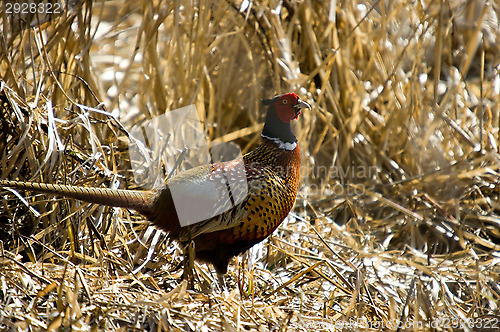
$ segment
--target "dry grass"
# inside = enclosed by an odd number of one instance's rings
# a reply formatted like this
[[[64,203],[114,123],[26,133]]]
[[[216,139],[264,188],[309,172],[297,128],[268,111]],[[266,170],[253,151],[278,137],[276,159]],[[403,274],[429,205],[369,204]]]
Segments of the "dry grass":
[[[211,289],[214,277],[207,265],[196,266],[198,280],[193,291],[181,279],[181,270],[175,269],[182,259],[179,248],[135,213],[120,209],[103,208],[74,201],[2,190],[0,213],[0,327],[4,330],[166,330],[179,331],[300,330],[397,330],[396,321],[403,322],[399,330],[452,331],[457,323],[463,331],[500,327],[500,223],[499,212],[500,43],[499,8],[489,1],[387,1],[302,1],[93,1],[83,1],[65,13],[37,27],[25,29],[2,7],[0,15],[1,128],[0,135],[1,178],[97,186],[134,187],[127,147],[129,130],[133,125],[182,106],[195,104],[210,141],[235,141],[245,153],[255,145],[263,118],[259,100],[292,90],[314,106],[294,126],[304,154],[302,184],[294,210],[273,237],[230,265],[229,293]]]

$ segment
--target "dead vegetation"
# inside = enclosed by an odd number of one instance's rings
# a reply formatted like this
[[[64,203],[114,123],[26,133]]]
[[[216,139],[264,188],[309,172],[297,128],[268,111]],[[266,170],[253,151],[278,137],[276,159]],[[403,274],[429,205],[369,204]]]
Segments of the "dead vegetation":
[[[212,287],[214,275],[208,266],[196,265],[197,283],[192,291],[181,280],[181,250],[139,216],[126,210],[93,206],[74,201],[3,189],[0,211],[0,327],[4,330],[147,330],[198,331],[357,330],[492,331],[500,328],[500,220],[499,216],[500,36],[498,4],[490,1],[242,1],[71,1],[63,14],[29,28],[2,6],[0,16],[1,120],[0,124],[1,178],[95,186],[135,188],[128,150],[130,128],[156,116],[194,103],[208,139],[217,142],[235,141],[245,153],[255,145],[263,118],[259,99],[294,90],[314,107],[300,118],[295,128],[303,154],[302,184],[294,211],[271,238],[231,264],[226,293]]]

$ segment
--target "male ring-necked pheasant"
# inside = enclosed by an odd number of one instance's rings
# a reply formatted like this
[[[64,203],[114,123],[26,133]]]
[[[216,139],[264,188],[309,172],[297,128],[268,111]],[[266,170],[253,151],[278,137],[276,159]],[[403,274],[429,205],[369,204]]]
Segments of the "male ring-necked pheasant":
[[[199,166],[178,174],[167,181],[163,187],[147,191],[110,189],[0,180],[0,187],[16,188],[57,195],[103,205],[128,208],[138,211],[180,243],[194,242],[195,259],[212,264],[219,274],[226,274],[229,259],[245,251],[271,234],[281,223],[288,214],[295,201],[299,178],[300,158],[300,150],[291,128],[290,122],[299,116],[301,108],[310,108],[309,104],[302,102],[294,92],[261,101],[268,108],[259,146],[239,159],[221,163]],[[203,192],[210,188],[223,188],[231,184],[246,184],[241,199],[234,200],[235,188],[228,188],[232,206],[227,206],[227,200],[213,200],[213,216],[198,222],[187,224],[180,219],[172,193],[175,189],[176,200],[179,196],[189,204],[190,200],[200,202],[201,197],[209,197],[211,193]]]

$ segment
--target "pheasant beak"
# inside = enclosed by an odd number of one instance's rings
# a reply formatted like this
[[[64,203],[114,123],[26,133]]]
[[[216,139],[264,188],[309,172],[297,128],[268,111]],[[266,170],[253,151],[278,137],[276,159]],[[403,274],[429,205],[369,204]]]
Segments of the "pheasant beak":
[[[295,111],[295,119],[301,114],[301,110],[302,108],[306,108],[311,109],[311,108],[310,104],[299,99],[297,100],[297,104],[293,106],[293,108]]]

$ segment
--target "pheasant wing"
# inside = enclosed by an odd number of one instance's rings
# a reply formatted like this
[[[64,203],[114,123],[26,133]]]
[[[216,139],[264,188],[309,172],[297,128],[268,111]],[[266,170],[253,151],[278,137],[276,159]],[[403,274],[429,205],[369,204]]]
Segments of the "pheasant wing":
[[[248,194],[248,188],[244,163],[241,159],[232,161],[210,165],[197,167],[187,171],[169,180],[167,184],[169,188],[179,220],[180,226],[183,227],[190,226],[205,222],[232,210],[243,202]]]
[[[259,233],[265,233],[281,222],[288,212],[284,212],[284,207],[278,197],[288,189],[285,180],[270,168],[263,167],[258,165],[253,165],[244,167],[244,181],[241,181],[241,176],[233,176],[234,181],[230,187],[230,196],[238,198],[231,201],[232,208],[227,209],[227,201],[224,199],[219,200],[214,209],[220,213],[200,222],[191,225],[189,231],[189,235],[193,238],[201,234],[210,233],[233,228],[243,223],[246,227],[239,227],[239,232],[243,235],[250,229],[255,230]],[[181,237],[181,241],[187,240],[188,233]],[[230,175],[231,171],[227,173]]]

